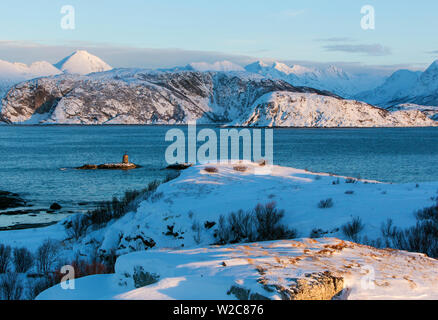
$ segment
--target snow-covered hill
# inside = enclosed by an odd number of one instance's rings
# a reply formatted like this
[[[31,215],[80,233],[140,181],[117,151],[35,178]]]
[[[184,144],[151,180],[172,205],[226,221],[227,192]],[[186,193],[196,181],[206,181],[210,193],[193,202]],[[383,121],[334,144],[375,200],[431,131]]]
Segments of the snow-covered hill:
[[[438,60],[433,63],[423,72],[415,72],[407,70],[401,70],[397,71],[390,77],[386,80],[384,84],[373,90],[364,92],[357,95],[356,98],[385,108],[407,103],[412,104],[416,104],[422,106],[438,106]]]
[[[406,111],[411,110],[415,110],[420,111],[425,114],[430,118],[433,120],[438,121],[438,106],[424,106],[413,104],[406,103],[408,104],[403,104],[392,106],[387,108],[387,110],[392,112],[395,111],[399,111],[404,110]]]
[[[84,75],[96,72],[101,72],[108,71],[113,68],[106,63],[102,59],[83,50],[78,50],[69,56],[63,59],[54,65],[58,69],[66,73]]]
[[[409,110],[390,112],[361,102],[350,100],[345,100],[337,98],[315,94],[282,92],[274,92],[263,96],[254,103],[253,108],[243,117],[232,124],[236,125],[249,126],[266,126],[271,127],[275,126],[286,127],[400,127],[423,126],[433,126],[438,124],[429,119],[425,114],[417,110]]]
[[[76,254],[84,256],[97,249],[101,254],[115,254],[119,257],[116,264],[116,274],[91,276],[76,281],[76,290],[63,290],[57,286],[41,294],[39,299],[236,299],[237,290],[230,290],[234,286],[271,299],[287,299],[294,292],[287,289],[313,277],[318,281],[318,274],[328,271],[334,275],[343,278],[343,298],[356,299],[432,299],[438,296],[437,261],[420,254],[378,249],[351,243],[342,227],[358,217],[364,226],[358,230],[357,239],[372,241],[382,237],[382,225],[392,219],[392,226],[402,229],[417,225],[415,211],[433,205],[438,183],[385,184],[372,181],[350,179],[333,175],[277,166],[261,168],[257,163],[241,162],[238,170],[233,169],[237,164],[220,164],[198,165],[183,172],[180,177],[158,187],[154,194],[140,202],[137,209],[101,228],[90,227],[86,235],[77,240],[69,239],[64,227],[67,221],[42,229],[7,231],[0,233],[0,242],[15,247],[26,247],[34,251],[48,238],[63,241],[63,251],[59,257],[65,260],[73,259]],[[316,238],[209,247],[218,242],[220,218],[234,212],[251,210],[258,204],[264,205],[276,202],[276,209],[285,211],[281,223],[297,230],[296,238]],[[136,270],[158,276],[156,284],[142,286],[136,289],[133,282]],[[322,208],[317,204],[324,199],[332,199],[332,207]],[[204,170],[207,166],[216,168],[217,172]]]
[[[332,94],[305,87],[295,87],[281,80],[271,80],[258,75],[241,72],[195,72],[191,71],[167,72],[157,72],[134,69],[120,69],[112,71],[81,76],[68,74],[54,77],[36,79],[19,84],[4,98],[1,117],[4,121],[12,123],[100,124],[184,124],[194,120],[205,123],[239,124],[257,126],[293,126],[300,127],[317,126],[322,127],[433,126],[437,123],[429,119],[422,113],[413,111],[391,113],[360,102],[344,100]]]

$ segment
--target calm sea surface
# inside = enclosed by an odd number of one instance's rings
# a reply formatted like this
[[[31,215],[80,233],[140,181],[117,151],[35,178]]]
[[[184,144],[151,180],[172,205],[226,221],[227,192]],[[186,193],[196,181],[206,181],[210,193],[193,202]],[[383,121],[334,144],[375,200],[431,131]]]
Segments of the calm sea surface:
[[[54,201],[63,205],[62,214],[40,214],[13,216],[0,215],[0,227],[19,223],[46,222],[60,219],[64,214],[85,211],[100,201],[121,195],[125,190],[144,188],[151,180],[164,178],[168,174],[166,170],[165,151],[169,143],[163,138],[170,127],[158,126],[0,126],[0,190],[18,193],[36,208],[47,209]],[[438,181],[438,128],[408,128],[392,129],[381,128],[377,129],[274,129],[274,164],[289,166],[321,172],[332,172],[338,174],[378,180],[386,182],[417,182]],[[141,165],[142,169],[127,171],[79,171],[72,168],[88,163],[96,164],[114,162],[120,162],[125,150],[129,153],[131,161]]]

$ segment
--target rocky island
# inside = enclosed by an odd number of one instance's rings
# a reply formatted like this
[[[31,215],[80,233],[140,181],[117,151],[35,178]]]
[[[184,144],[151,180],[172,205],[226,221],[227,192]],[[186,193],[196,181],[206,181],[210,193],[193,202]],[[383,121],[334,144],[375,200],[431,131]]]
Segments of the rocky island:
[[[75,168],[78,170],[130,170],[140,168],[140,166],[136,164],[132,163],[129,162],[129,155],[125,154],[121,163],[113,163],[94,165],[96,164],[86,164],[80,167]]]

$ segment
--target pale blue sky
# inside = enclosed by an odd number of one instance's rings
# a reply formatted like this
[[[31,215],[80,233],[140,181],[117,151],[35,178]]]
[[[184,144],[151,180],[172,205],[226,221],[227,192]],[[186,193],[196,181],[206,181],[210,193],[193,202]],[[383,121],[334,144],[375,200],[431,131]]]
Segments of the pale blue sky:
[[[30,62],[37,58],[55,62],[73,48],[95,50],[115,66],[131,66],[150,67],[171,64],[173,51],[176,66],[182,53],[174,49],[189,50],[196,53],[192,59],[203,60],[203,51],[208,51],[204,60],[220,59],[229,55],[269,58],[290,61],[339,62],[375,65],[405,65],[420,66],[428,64],[438,57],[438,0],[407,1],[385,0],[374,1],[346,0],[329,1],[325,0],[296,1],[292,0],[223,0],[219,1],[201,0],[127,0],[123,1],[103,0],[15,0],[0,2],[0,59]],[[360,28],[361,7],[368,4],[374,5],[376,12],[376,30],[366,32]],[[68,4],[76,8],[76,29],[70,31],[62,30],[60,26],[61,15],[60,8]],[[143,52],[148,49],[168,49],[165,54],[148,55]],[[122,52],[130,58],[125,62],[120,56]],[[167,60],[159,61],[164,55]],[[237,62],[247,62],[236,58]]]

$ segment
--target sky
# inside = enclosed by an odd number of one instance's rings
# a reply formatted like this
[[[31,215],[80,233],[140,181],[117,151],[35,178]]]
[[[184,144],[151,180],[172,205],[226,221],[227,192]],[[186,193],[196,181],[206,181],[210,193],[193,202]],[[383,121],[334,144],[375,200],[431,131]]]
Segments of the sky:
[[[306,1],[284,0],[223,0],[219,1],[201,0],[127,0],[123,1],[105,0],[15,0],[0,2],[0,59],[28,63],[38,60],[45,60],[54,63],[77,49],[84,49],[98,55],[115,67],[172,67],[190,62],[228,60],[241,64],[248,63],[257,59],[278,60],[293,63],[338,63],[352,66],[359,65],[379,66],[383,68],[424,68],[438,57],[437,19],[438,1],[434,0],[410,1],[374,0],[310,0]],[[375,11],[375,30],[364,30],[361,26],[362,15],[361,8],[366,5],[372,5]],[[61,8],[66,5],[72,5],[75,11],[75,28],[67,30],[61,28],[62,13]]]

